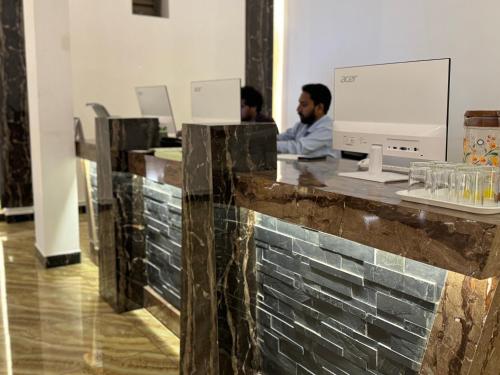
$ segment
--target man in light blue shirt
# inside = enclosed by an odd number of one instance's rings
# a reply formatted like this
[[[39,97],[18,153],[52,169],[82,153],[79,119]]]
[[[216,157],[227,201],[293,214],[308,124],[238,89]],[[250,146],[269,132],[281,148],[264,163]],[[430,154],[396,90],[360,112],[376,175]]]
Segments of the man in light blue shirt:
[[[301,120],[284,133],[278,135],[277,140],[277,147],[278,153],[298,154],[305,155],[312,157],[331,156],[336,156],[332,149],[332,121],[326,114],[330,106],[332,98],[330,91],[325,85],[319,84],[307,84],[302,87],[302,93],[300,96],[297,112]]]

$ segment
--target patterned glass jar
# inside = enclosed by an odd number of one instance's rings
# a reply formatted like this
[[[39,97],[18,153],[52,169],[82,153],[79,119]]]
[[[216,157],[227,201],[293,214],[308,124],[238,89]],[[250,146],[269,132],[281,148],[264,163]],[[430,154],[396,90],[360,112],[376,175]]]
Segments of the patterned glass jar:
[[[499,166],[499,157],[500,149],[499,145],[500,139],[500,111],[466,111],[464,121],[465,133],[463,146],[464,154],[463,161],[469,164]]]

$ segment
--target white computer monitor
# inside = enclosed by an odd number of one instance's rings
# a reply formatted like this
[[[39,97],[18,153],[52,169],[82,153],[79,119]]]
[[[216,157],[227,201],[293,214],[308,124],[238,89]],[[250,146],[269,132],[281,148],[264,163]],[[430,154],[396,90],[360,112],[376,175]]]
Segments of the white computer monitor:
[[[369,153],[373,145],[381,145],[383,156],[408,160],[446,160],[449,97],[450,59],[435,59],[418,61],[339,68],[335,69],[334,86],[335,99],[334,104],[334,120],[333,148],[345,151]],[[368,179],[383,182],[392,181],[396,179],[384,179],[379,172],[370,173],[354,172],[349,177]]]
[[[196,81],[191,83],[191,103],[192,121],[196,123],[206,123],[211,124],[218,123],[222,124],[231,123],[240,123],[241,119],[241,79],[224,79],[216,80]]]
[[[177,131],[175,122],[167,87],[165,86],[147,86],[143,87],[136,87],[135,89],[141,113],[144,117],[158,117],[161,128],[166,128],[168,136],[175,137]]]

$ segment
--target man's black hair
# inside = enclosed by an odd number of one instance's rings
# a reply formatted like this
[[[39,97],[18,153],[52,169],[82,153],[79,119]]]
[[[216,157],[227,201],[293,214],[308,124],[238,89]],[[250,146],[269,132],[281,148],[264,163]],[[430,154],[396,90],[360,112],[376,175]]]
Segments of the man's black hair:
[[[257,114],[258,113],[260,113],[262,109],[263,103],[263,98],[262,94],[253,87],[251,86],[245,86],[241,88],[241,100],[245,100],[245,105],[247,105],[250,107],[256,107]]]
[[[325,114],[327,113],[331,105],[332,97],[330,90],[325,85],[317,83],[319,84],[307,84],[302,87],[302,91],[309,93],[310,96],[315,105],[323,104]]]

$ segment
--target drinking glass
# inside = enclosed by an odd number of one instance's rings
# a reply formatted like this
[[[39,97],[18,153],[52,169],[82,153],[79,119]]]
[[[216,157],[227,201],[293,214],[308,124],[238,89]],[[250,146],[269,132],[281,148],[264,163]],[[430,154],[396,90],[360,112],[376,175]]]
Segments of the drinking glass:
[[[480,168],[480,183],[482,195],[482,199],[481,204],[484,206],[497,206],[499,199],[499,193],[500,173],[498,167],[493,167],[485,166]]]
[[[455,188],[455,177],[457,168],[462,167],[467,165],[460,163],[440,162],[435,164],[431,167],[432,183],[431,194],[434,199],[453,201],[456,193]]]
[[[464,167],[459,167],[456,169],[455,182],[455,194],[457,203],[472,205],[481,205],[483,199],[481,173],[481,167],[475,166],[468,166]]]
[[[432,166],[436,163],[432,162],[411,162],[409,170],[409,176],[408,193],[414,195],[425,197],[430,197],[431,193],[432,185]]]

